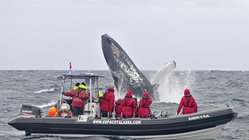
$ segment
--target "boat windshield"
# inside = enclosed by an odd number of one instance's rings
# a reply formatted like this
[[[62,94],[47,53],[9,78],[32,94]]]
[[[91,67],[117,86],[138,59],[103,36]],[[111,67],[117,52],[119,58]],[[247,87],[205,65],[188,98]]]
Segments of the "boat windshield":
[[[91,84],[92,90],[98,90],[99,86],[99,78],[103,78],[105,77],[100,75],[89,73],[86,74],[63,74],[62,76],[64,81],[63,86],[64,86],[64,90],[70,90],[68,91],[72,90],[72,89],[76,83],[81,83],[83,82],[88,86],[86,87],[90,87]],[[90,92],[89,90],[91,89],[88,88],[87,91]]]

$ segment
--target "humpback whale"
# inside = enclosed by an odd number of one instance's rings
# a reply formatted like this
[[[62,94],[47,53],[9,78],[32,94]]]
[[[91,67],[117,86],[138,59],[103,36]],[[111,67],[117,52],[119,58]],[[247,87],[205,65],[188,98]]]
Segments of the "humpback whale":
[[[114,81],[115,86],[119,93],[121,93],[125,92],[129,89],[131,89],[136,97],[142,97],[143,93],[145,90],[149,92],[153,100],[159,100],[159,94],[156,88],[158,86],[153,86],[149,80],[146,77],[137,67],[130,58],[127,54],[122,48],[116,41],[106,34],[105,34],[103,35],[102,36],[102,48],[105,59],[109,68]],[[170,67],[167,65],[162,67],[158,75],[162,75],[166,71],[168,72],[175,68],[175,63],[174,61],[174,66],[170,65]],[[156,81],[153,81],[153,84],[157,84],[158,78],[159,76],[155,75],[154,77],[156,77]],[[169,68],[170,69],[166,70],[165,69]]]

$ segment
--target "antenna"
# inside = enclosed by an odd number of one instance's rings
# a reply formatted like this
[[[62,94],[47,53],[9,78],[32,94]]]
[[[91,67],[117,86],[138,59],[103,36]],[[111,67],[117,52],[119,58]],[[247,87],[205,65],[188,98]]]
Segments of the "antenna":
[[[69,73],[71,76],[72,72],[72,65],[70,61],[69,63]],[[70,81],[70,90],[72,90],[72,78]]]
[[[70,61],[69,66],[69,74],[72,74],[72,65]]]

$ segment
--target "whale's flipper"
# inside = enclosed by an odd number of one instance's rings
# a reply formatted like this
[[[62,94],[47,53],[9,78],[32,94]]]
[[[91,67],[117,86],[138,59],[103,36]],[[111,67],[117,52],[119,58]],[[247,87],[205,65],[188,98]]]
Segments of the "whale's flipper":
[[[153,77],[151,81],[151,83],[156,85],[159,84],[160,84],[160,79],[161,81],[163,77],[164,79],[165,75],[166,75],[173,70],[176,66],[176,62],[175,61],[171,61],[165,64],[159,69],[157,71]]]
[[[109,36],[105,34],[106,35],[102,35],[102,47],[105,59],[110,70],[113,78],[116,89],[121,90],[118,92],[125,92],[129,89],[131,89],[136,97],[142,97],[144,91],[147,90],[150,94],[151,97],[155,100],[159,99],[158,94],[158,93],[153,90],[153,87],[150,82],[132,61],[126,53],[116,41]]]

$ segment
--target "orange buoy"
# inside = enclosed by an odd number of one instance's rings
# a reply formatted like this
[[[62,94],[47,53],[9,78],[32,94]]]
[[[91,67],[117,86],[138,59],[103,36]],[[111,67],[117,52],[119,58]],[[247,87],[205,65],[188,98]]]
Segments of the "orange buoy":
[[[48,112],[48,116],[53,117],[56,115],[57,109],[55,106],[53,106],[49,108]]]

